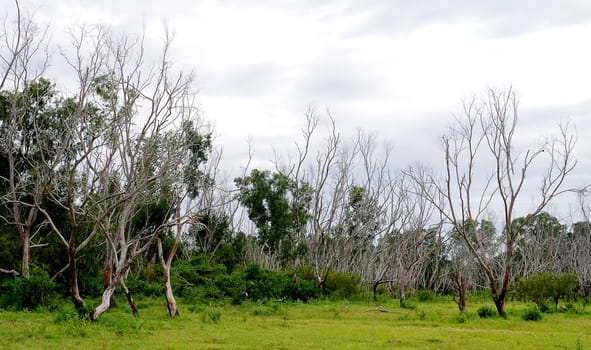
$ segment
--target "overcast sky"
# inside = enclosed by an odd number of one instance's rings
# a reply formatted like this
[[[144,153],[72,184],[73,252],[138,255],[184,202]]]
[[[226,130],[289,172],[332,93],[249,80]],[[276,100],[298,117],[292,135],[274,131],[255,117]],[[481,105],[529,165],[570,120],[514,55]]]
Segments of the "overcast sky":
[[[205,117],[215,123],[218,143],[223,144],[227,166],[236,168],[245,157],[247,140],[251,139],[255,148],[255,166],[269,166],[273,148],[291,150],[304,124],[304,112],[311,103],[322,112],[329,109],[343,134],[353,134],[358,127],[375,132],[394,146],[394,167],[403,168],[417,160],[436,167],[441,164],[439,138],[452,119],[452,114],[461,112],[461,100],[490,87],[514,86],[520,95],[520,127],[524,143],[538,141],[561,121],[571,120],[578,129],[578,169],[570,181],[577,186],[588,183],[591,169],[591,142],[586,136],[591,134],[591,0],[453,0],[393,1],[301,0],[151,1],[21,0],[21,4],[41,22],[50,22],[54,33],[80,23],[104,23],[136,34],[145,28],[148,41],[155,45],[161,42],[164,20],[175,33],[174,56],[179,66],[196,71],[202,111]],[[0,0],[3,9],[12,8],[12,1]]]

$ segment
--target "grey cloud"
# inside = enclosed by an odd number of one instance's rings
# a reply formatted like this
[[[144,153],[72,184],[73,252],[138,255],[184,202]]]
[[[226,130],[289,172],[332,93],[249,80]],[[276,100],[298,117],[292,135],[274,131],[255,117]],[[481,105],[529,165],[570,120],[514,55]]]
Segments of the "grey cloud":
[[[288,68],[273,62],[265,62],[261,63],[243,65],[221,70],[211,70],[206,72],[200,73],[200,78],[203,87],[209,94],[216,95],[228,95],[239,96],[247,98],[263,97],[275,94],[280,90],[284,91],[289,89],[289,79],[285,76],[289,73]]]
[[[334,50],[328,52],[324,55],[307,66],[305,75],[298,83],[298,94],[314,99],[322,97],[328,102],[341,102],[356,99],[379,98],[387,89],[387,79],[379,73],[375,65],[365,62],[358,61],[351,57],[350,53],[345,50]]]
[[[444,1],[433,0],[423,1],[394,1],[376,0],[374,1],[365,1],[352,9],[358,11],[366,11],[370,14],[365,22],[350,30],[350,35],[364,35],[381,34],[394,35],[407,34],[426,24],[441,21],[447,22],[451,21],[468,20],[482,21],[485,26],[485,35],[500,37],[517,35],[547,27],[572,25],[591,21],[591,3],[574,0],[557,1],[549,0],[521,0],[515,1],[509,0],[487,1],[460,0]]]

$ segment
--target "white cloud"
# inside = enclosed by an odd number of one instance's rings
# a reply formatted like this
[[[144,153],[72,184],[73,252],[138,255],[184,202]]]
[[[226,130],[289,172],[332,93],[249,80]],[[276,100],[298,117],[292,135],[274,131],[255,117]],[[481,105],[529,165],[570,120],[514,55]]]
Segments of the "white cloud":
[[[534,139],[565,118],[571,117],[579,131],[578,153],[583,157],[576,179],[583,182],[591,168],[588,142],[584,136],[591,131],[591,67],[591,49],[588,44],[591,33],[591,4],[585,1],[521,0],[476,1],[466,0],[408,2],[400,0],[334,1],[257,0],[253,1],[222,0],[188,1],[88,1],[58,0],[48,3],[37,0],[22,1],[21,6],[33,8],[39,18],[62,29],[78,22],[99,22],[137,33],[145,26],[149,45],[159,46],[164,19],[176,33],[172,54],[180,67],[194,69],[197,75],[205,117],[215,122],[227,156],[235,163],[246,156],[246,140],[251,137],[257,150],[258,164],[269,164],[273,147],[288,149],[297,139],[304,122],[303,114],[308,103],[315,103],[319,109],[329,108],[341,129],[350,134],[359,126],[378,133],[394,143],[398,167],[417,160],[438,164],[438,137],[449,123],[451,114],[461,110],[461,100],[488,87],[514,85],[521,97],[523,135],[525,139]],[[10,0],[0,0],[5,9],[13,5]]]

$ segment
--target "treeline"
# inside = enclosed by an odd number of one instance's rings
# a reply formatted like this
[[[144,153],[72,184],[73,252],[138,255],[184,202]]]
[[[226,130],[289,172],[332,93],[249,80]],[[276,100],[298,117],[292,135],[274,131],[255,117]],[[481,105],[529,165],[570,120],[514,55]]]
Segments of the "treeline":
[[[171,38],[167,31],[159,57],[151,62],[141,37],[113,33],[104,27],[81,27],[71,32],[71,47],[62,47],[60,61],[67,64],[76,83],[62,90],[47,76],[52,44],[45,31],[21,13],[17,3],[17,15],[0,33],[7,45],[1,47],[0,94],[0,231],[1,305],[27,307],[50,302],[52,292],[68,295],[80,312],[95,320],[110,307],[116,288],[122,289],[134,313],[138,312],[131,292],[165,296],[171,317],[179,315],[175,295],[201,300],[225,298],[237,302],[256,299],[306,300],[331,295],[343,297],[387,291],[404,306],[408,292],[418,288],[457,294],[459,310],[464,310],[466,292],[487,287],[500,315],[505,313],[505,299],[516,280],[542,272],[575,274],[580,295],[591,294],[591,225],[587,219],[567,226],[544,210],[564,189],[564,180],[576,165],[572,157],[574,138],[566,125],[557,137],[529,150],[516,150],[517,98],[513,89],[492,90],[464,104],[465,113],[442,139],[442,175],[418,164],[396,172],[389,160],[397,155],[375,135],[361,130],[351,139],[345,139],[330,116],[327,132],[319,131],[321,117],[312,107],[307,111],[302,136],[293,153],[276,161],[274,169],[250,169],[247,164],[233,181],[224,181],[221,152],[197,107],[192,75],[175,69],[169,53]],[[532,213],[519,217],[514,212],[534,173],[541,177]],[[581,216],[588,218],[584,191],[580,191]],[[100,296],[101,302],[90,309],[85,299]]]

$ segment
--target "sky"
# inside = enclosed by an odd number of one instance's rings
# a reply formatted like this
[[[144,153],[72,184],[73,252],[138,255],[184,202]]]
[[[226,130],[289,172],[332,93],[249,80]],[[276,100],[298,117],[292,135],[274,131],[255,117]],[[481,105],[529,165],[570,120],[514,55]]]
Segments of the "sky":
[[[204,117],[215,124],[216,142],[224,147],[224,163],[230,174],[236,174],[247,157],[247,146],[250,141],[255,149],[253,167],[272,167],[273,151],[293,153],[305,120],[304,115],[309,106],[315,106],[325,122],[328,111],[334,118],[338,128],[345,136],[354,134],[358,128],[377,133],[379,139],[393,146],[392,166],[399,170],[419,161],[437,169],[443,162],[439,139],[456,116],[462,112],[462,101],[489,88],[514,87],[520,98],[519,145],[534,145],[557,129],[558,123],[570,121],[576,128],[578,137],[576,153],[578,164],[567,185],[579,187],[591,182],[591,142],[586,138],[591,132],[591,2],[584,0],[448,0],[401,1],[397,0],[318,0],[222,0],[218,1],[182,0],[157,1],[21,0],[21,6],[42,23],[49,23],[55,40],[70,27],[82,23],[102,23],[130,33],[145,32],[148,45],[160,45],[165,22],[174,33],[173,56],[178,68],[195,71],[201,109]],[[0,9],[13,9],[13,1],[0,0]],[[572,196],[560,203],[573,202]]]

